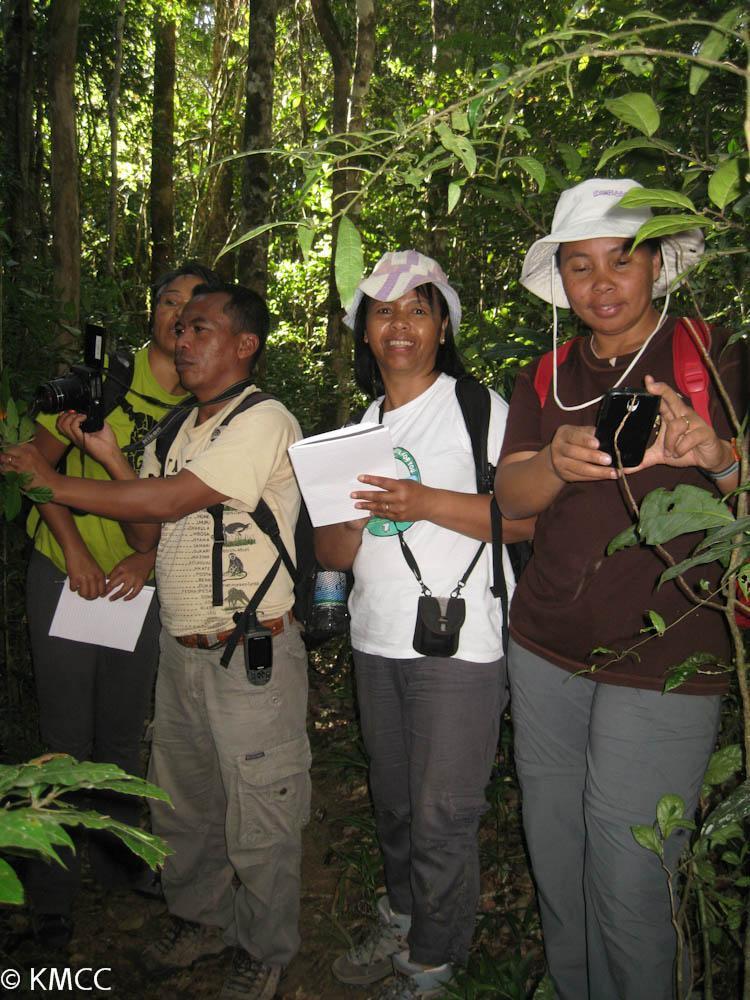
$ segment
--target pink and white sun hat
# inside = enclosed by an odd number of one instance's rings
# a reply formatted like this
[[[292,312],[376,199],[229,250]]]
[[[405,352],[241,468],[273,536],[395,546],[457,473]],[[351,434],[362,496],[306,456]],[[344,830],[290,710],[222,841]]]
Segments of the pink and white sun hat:
[[[371,298],[386,302],[394,301],[417,286],[428,283],[435,284],[447,302],[453,335],[457,336],[461,318],[461,307],[458,294],[449,283],[447,277],[437,262],[415,250],[384,253],[370,275],[360,282],[348,307],[343,321],[353,330],[358,309],[365,294]]]
[[[536,241],[527,252],[520,280],[522,285],[543,300],[565,308],[570,308],[555,258],[560,243],[603,237],[634,237],[642,225],[653,217],[649,207],[623,208],[618,202],[629,190],[643,186],[631,179],[592,178],[562,192],[556,205],[550,234]],[[700,229],[693,229],[661,239],[663,267],[653,287],[652,298],[664,297],[673,279],[697,262],[703,252],[704,242]]]

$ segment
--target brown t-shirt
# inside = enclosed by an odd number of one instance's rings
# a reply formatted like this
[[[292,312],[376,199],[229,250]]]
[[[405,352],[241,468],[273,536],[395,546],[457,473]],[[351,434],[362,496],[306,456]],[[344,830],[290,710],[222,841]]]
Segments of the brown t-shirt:
[[[709,652],[727,662],[731,648],[723,614],[709,609],[696,609],[659,637],[643,642],[647,611],[657,611],[669,625],[695,607],[672,581],[656,587],[665,566],[654,549],[640,545],[606,556],[606,545],[633,522],[618,481],[566,484],[549,507],[539,515],[535,530],[534,553],[516,589],[510,616],[511,634],[521,646],[571,672],[606,666],[586,675],[599,682],[656,690],[662,689],[666,672],[695,652]],[[501,458],[520,451],[538,451],[550,442],[559,425],[595,425],[598,403],[577,411],[563,411],[555,404],[551,386],[543,410],[533,386],[537,361],[520,373],[513,393]],[[588,338],[577,341],[558,371],[558,397],[569,406],[594,398],[613,385],[634,356],[619,357],[614,365],[593,355]],[[710,353],[741,419],[747,405],[747,349],[736,343],[721,354],[730,333],[714,329]],[[625,381],[628,387],[642,387],[646,373],[674,386],[672,336],[675,320],[667,320]],[[682,482],[715,491],[710,481],[694,467],[681,469],[660,465],[628,477],[636,501],[660,486],[670,491]],[[679,688],[680,693],[705,694],[721,693],[728,685],[726,673],[700,673]],[[712,423],[720,437],[728,440],[733,435],[723,404],[711,385],[710,400]],[[665,546],[677,561],[687,557],[703,535],[694,533],[676,538]],[[692,587],[706,579],[713,588],[721,578],[721,567],[714,563],[683,574]],[[638,644],[637,656],[630,654],[614,662],[611,654],[591,654],[595,647],[605,647],[621,652]]]

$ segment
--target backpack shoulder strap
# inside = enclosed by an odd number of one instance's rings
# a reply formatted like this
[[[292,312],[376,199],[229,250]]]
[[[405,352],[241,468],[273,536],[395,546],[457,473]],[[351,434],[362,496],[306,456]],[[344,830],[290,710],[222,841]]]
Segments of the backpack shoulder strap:
[[[491,406],[489,390],[480,382],[471,376],[463,376],[456,380],[455,390],[457,398],[471,442],[476,474],[477,493],[491,493],[494,487],[494,468],[488,460],[488,437]]]
[[[134,372],[134,354],[125,347],[118,347],[109,358],[109,363],[105,372],[102,392],[104,415],[109,415],[119,404],[124,398],[132,384]]]
[[[534,388],[540,403],[540,407],[544,407],[552,381],[554,355],[551,351],[546,353],[540,358],[534,378]],[[560,345],[557,350],[557,367],[564,363],[573,345],[582,338],[576,337]]]
[[[471,441],[475,467],[478,493],[493,493],[495,469],[488,458],[488,439],[491,410],[491,400],[488,388],[471,376],[464,376],[456,381],[455,391]],[[491,589],[493,596],[501,599],[503,648],[507,653],[508,639],[508,596],[502,561],[502,516],[493,495],[490,507],[492,542],[493,579]]]
[[[180,428],[191,411],[191,408],[185,408],[179,405],[168,414],[169,420],[164,422],[164,427],[155,440],[155,452],[163,474],[167,456]]]
[[[710,327],[701,321],[685,317],[677,321],[672,337],[673,363],[676,385],[681,393],[689,396],[693,408],[708,425],[712,426],[709,405],[710,376],[698,343],[702,344],[706,350],[710,350],[711,340]]]

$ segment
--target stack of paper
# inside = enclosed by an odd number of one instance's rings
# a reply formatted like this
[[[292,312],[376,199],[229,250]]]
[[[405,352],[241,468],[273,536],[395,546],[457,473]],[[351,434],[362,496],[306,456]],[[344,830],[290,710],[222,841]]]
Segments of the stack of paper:
[[[319,526],[367,517],[366,512],[356,508],[350,494],[356,490],[370,490],[376,488],[359,482],[357,478],[361,473],[397,479],[397,474],[390,431],[384,425],[367,423],[349,426],[301,440],[289,447],[288,452],[313,525]]]

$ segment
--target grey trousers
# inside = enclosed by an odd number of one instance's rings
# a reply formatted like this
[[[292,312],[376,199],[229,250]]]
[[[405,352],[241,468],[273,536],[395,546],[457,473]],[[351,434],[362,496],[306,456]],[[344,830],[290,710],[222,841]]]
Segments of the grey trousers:
[[[559,1000],[668,1000],[672,999],[676,938],[671,922],[666,879],[657,857],[637,844],[630,831],[633,824],[653,824],[658,800],[669,792],[683,797],[689,817],[694,813],[703,776],[717,736],[721,697],[668,694],[596,683],[584,677],[574,677],[510,641],[509,662],[516,762],[523,798],[523,822],[538,892],[547,962]],[[686,832],[673,833],[665,847],[665,864],[673,870],[686,843]]]
[[[297,625],[288,625],[273,641],[272,679],[264,686],[252,686],[247,678],[241,644],[226,669],[218,663],[223,652],[184,648],[162,630],[151,762],[148,778],[169,792],[175,808],[152,802],[153,831],[166,839],[175,853],[167,859],[162,879],[169,912],[185,919],[222,928],[228,944],[237,945],[267,963],[287,965],[299,949],[301,831],[310,814],[310,750],[306,733],[307,659]]]
[[[140,745],[147,717],[158,657],[159,607],[154,596],[135,649],[130,652],[49,636],[49,630],[66,575],[41,553],[33,552],[27,574],[27,610],[43,743],[49,751],[70,754],[78,759],[114,763],[135,776],[141,774]],[[62,854],[66,867],[31,860],[27,876],[27,892],[36,912],[69,915],[80,878],[81,829],[71,831],[79,851],[75,855],[63,848]],[[89,858],[98,880],[105,886],[122,885],[142,868],[142,863],[111,834],[88,832]],[[79,797],[78,804],[85,808],[95,808],[123,822],[138,825],[143,801],[131,796],[100,793]]]
[[[408,939],[411,960],[430,965],[465,963],[473,934],[480,886],[477,836],[479,820],[488,807],[485,793],[496,751],[501,715],[507,701],[505,662],[477,663],[450,658],[391,659],[354,651],[356,681],[364,742],[370,758],[370,781],[379,839],[384,856],[386,883],[392,910],[413,917]]]

